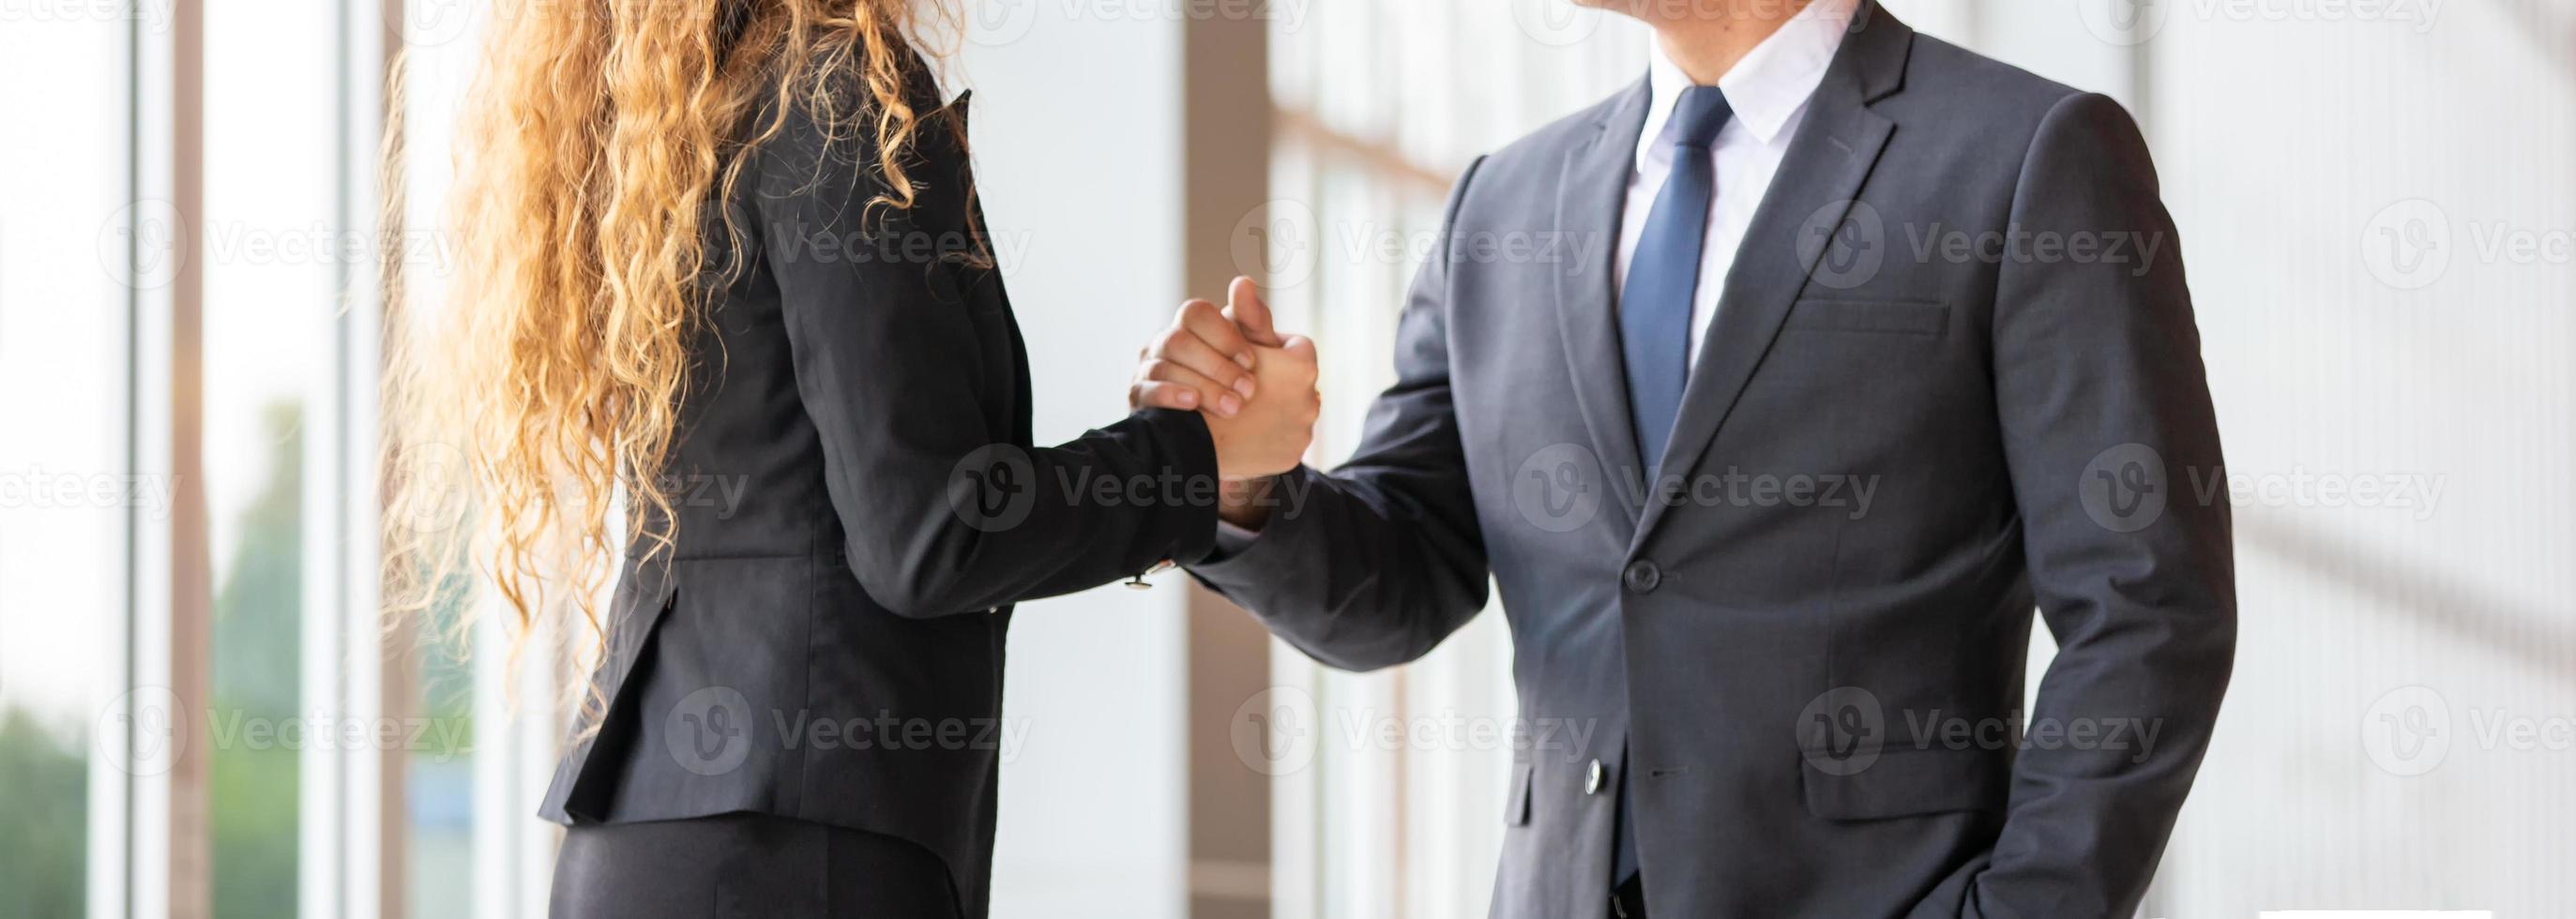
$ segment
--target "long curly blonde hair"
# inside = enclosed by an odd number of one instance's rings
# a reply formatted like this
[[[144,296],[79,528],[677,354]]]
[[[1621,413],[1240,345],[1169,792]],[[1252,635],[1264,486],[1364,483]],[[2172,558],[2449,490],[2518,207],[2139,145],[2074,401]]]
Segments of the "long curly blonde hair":
[[[457,270],[439,307],[387,321],[385,603],[397,622],[431,609],[462,613],[440,623],[461,640],[487,584],[510,620],[513,659],[540,622],[575,613],[588,632],[564,634],[588,660],[603,645],[606,627],[595,600],[626,545],[667,554],[675,537],[671,497],[661,482],[693,357],[688,340],[702,316],[706,273],[740,268],[712,262],[701,237],[712,194],[735,194],[751,150],[779,134],[792,111],[828,128],[869,129],[885,207],[910,208],[916,187],[906,165],[927,117],[906,96],[922,26],[948,21],[943,6],[902,0],[495,0],[480,72],[466,98],[459,128],[452,216]],[[622,538],[611,540],[611,506],[624,518]]]

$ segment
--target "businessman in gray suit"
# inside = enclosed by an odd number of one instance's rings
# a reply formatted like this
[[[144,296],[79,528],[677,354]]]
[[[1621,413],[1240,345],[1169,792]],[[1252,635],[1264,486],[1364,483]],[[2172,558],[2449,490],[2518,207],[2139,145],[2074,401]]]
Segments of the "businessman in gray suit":
[[[1606,0],[1654,26],[1657,49],[1645,80],[1473,163],[1454,187],[1442,250],[1421,268],[1400,321],[1395,384],[1376,400],[1355,457],[1332,473],[1304,469],[1230,489],[1215,553],[1189,570],[1326,664],[1362,671],[1416,660],[1485,606],[1490,576],[1510,622],[1523,723],[1584,726],[1520,738],[1493,901],[1496,917],[2127,917],[2137,908],[2207,745],[2231,669],[2235,608],[2228,508],[2186,485],[2219,479],[2222,458],[2178,246],[2141,133],[2121,107],[1917,34],[1868,0]],[[1149,405],[1180,389],[1230,386],[1248,346],[1277,340],[1258,299],[1239,281],[1229,311],[1194,302],[1148,353],[1135,394]],[[2025,712],[2025,652],[2035,609],[2060,646]]]

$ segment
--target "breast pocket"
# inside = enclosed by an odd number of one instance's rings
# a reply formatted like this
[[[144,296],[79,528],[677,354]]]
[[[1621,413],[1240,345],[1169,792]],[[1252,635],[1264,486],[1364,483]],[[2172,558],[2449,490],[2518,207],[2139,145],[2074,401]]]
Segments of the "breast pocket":
[[[1797,300],[1785,325],[1786,330],[1816,332],[1870,333],[1937,337],[1947,328],[1949,311],[1945,304],[1929,301],[1891,300],[1848,300],[1823,298]]]

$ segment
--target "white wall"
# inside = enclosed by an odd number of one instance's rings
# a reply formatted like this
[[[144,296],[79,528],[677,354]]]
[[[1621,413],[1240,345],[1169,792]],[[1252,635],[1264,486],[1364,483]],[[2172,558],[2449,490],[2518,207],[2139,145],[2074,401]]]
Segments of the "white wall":
[[[1113,5],[1019,2],[978,3],[993,13],[964,46],[963,84],[973,86],[972,133],[982,197],[1030,354],[1039,443],[1060,442],[1123,417],[1135,350],[1162,326],[1181,300],[1180,22],[1104,16]],[[994,908],[996,917],[1178,917],[1186,910],[1185,644],[1182,579],[1174,572],[1148,593],[1114,587],[1022,606],[1012,627],[1005,716],[1028,740],[1003,767]]]
[[[2148,45],[2153,138],[2184,240],[2233,474],[2283,484],[2301,474],[2420,484],[2437,498],[2406,507],[2335,507],[2320,499],[2239,501],[2238,539],[2244,630],[2228,712],[2167,867],[2163,901],[2175,915],[2241,915],[2254,908],[2456,908],[2525,916],[2576,914],[2562,869],[2576,860],[2576,736],[2576,531],[2569,426],[2576,404],[2569,368],[2576,226],[2576,13],[2559,3],[2438,3],[2428,24],[2319,17],[2272,22],[2175,10]],[[2525,262],[2493,242],[2517,238],[2541,244]],[[2536,747],[2481,731],[2529,725]],[[2391,248],[2413,225],[2424,243]]]

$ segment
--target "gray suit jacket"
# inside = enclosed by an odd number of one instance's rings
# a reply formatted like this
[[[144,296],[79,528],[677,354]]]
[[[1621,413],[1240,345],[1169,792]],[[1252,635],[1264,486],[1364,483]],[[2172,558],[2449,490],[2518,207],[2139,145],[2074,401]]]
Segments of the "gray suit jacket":
[[[2235,615],[2228,507],[2191,487],[2220,475],[2221,453],[2176,240],[2140,133],[2120,107],[1922,36],[1866,3],[1819,90],[1729,275],[1656,486],[1646,487],[1626,405],[1610,265],[1647,91],[1643,83],[1478,161],[1452,195],[1445,253],[1420,271],[1400,326],[1396,384],[1377,400],[1355,458],[1331,474],[1299,469],[1282,483],[1303,498],[1242,551],[1191,569],[1295,645],[1330,665],[1366,670],[1415,660],[1484,607],[1490,575],[1512,625],[1521,720],[1494,915],[1556,919],[1604,915],[1619,779],[1628,781],[1650,913],[1671,917],[2128,916],[2138,905],[2205,748],[2231,668]],[[2025,651],[2035,608],[2061,645],[2031,711],[2023,712]]]

